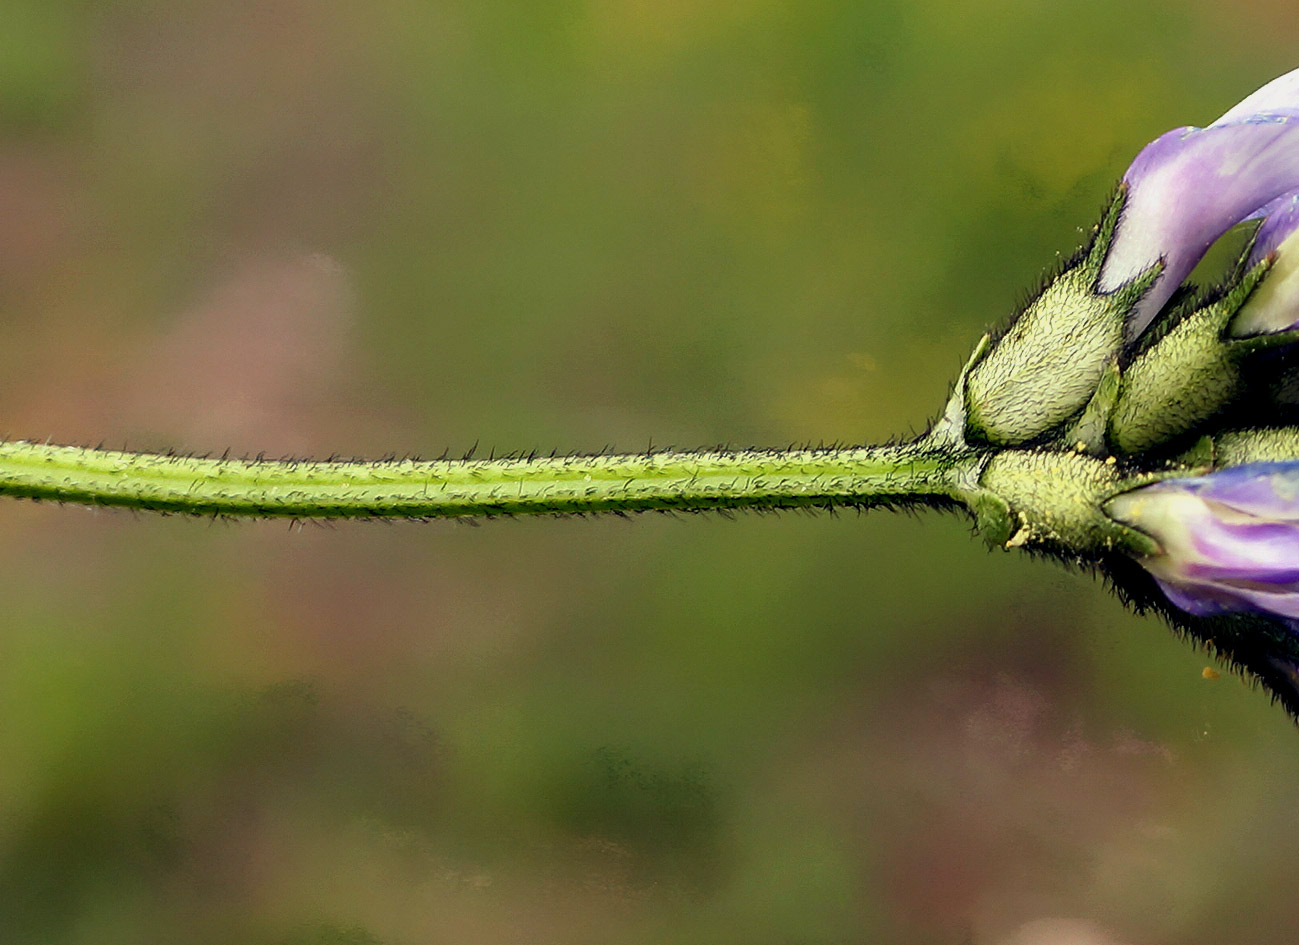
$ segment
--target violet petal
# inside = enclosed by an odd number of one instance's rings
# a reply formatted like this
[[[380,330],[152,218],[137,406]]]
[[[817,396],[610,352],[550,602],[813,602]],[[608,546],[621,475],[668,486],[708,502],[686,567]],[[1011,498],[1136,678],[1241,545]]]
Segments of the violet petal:
[[[1299,110],[1291,114],[1269,115],[1203,129],[1185,128],[1168,132],[1144,148],[1123,177],[1129,188],[1123,216],[1103,266],[1099,286],[1102,292],[1113,291],[1163,259],[1166,270],[1136,307],[1127,328],[1129,339],[1139,336],[1219,235],[1272,200],[1299,188]]]

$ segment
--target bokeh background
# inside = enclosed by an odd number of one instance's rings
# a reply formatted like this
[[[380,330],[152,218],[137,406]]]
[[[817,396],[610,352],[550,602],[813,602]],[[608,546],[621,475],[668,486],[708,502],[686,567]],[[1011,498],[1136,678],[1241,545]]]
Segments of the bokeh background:
[[[1292,857],[1299,820],[1299,731],[1265,696],[1230,676],[1202,679],[1207,658],[1122,607],[1088,576],[982,548],[957,516],[654,517],[423,525],[217,523],[0,502],[0,940],[9,943],[262,943],[286,945],[665,942],[958,945],[1144,945],[1289,941],[1299,924]],[[895,0],[533,0],[98,2],[4,0],[0,41],[0,386],[7,435],[72,443],[273,455],[386,454],[874,441],[922,429],[975,340],[1081,239],[1132,154],[1167,127],[1209,121],[1262,82],[1299,64],[1299,8],[1279,0]]]

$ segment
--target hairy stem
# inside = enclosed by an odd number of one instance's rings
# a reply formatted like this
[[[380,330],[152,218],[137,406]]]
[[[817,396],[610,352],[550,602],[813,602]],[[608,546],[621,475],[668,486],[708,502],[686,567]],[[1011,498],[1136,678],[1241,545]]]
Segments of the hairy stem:
[[[832,449],[666,452],[648,454],[465,460],[345,462],[236,460],[105,451],[12,441],[0,443],[0,495],[83,504],[201,515],[299,518],[419,518],[614,512],[863,507],[880,504],[934,503],[958,498],[980,456],[918,445]]]

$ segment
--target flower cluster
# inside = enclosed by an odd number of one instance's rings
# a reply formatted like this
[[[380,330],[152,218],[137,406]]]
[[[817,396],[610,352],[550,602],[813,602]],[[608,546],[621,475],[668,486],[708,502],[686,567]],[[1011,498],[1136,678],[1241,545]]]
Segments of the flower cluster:
[[[1299,72],[1276,79],[1239,103],[1207,128],[1184,128],[1166,133],[1143,150],[1123,177],[1128,193],[1123,216],[1103,265],[1099,289],[1111,292],[1158,263],[1163,270],[1128,319],[1127,338],[1140,342],[1142,333],[1158,327],[1161,309],[1214,241],[1235,224],[1262,220],[1237,269],[1242,281],[1210,323],[1217,333],[1200,333],[1206,343],[1164,353],[1199,315],[1194,311],[1133,361],[1133,367],[1151,366],[1143,408],[1163,420],[1158,437],[1137,438],[1139,443],[1160,442],[1219,413],[1245,391],[1249,415],[1230,418],[1249,425],[1279,424],[1288,419],[1285,399],[1290,361],[1284,347],[1294,341],[1299,321]],[[1201,476],[1172,478],[1119,495],[1107,508],[1116,519],[1155,538],[1160,552],[1140,559],[1174,605],[1195,617],[1249,611],[1291,620],[1299,618],[1299,455],[1289,449],[1293,437],[1282,428],[1253,432],[1253,456],[1209,458],[1216,470]],[[1251,342],[1279,342],[1281,357],[1266,358],[1248,350]],[[1232,347],[1256,355],[1243,375]],[[1193,404],[1190,418],[1178,406]]]
[[[1175,128],[1146,146],[1128,168],[1089,247],[1063,269],[1000,336],[981,346],[960,380],[938,432],[991,456],[981,480],[989,495],[976,510],[985,533],[1011,546],[1025,544],[1100,563],[1120,558],[1140,564],[1187,627],[1209,639],[1196,621],[1212,621],[1217,636],[1224,618],[1266,622],[1281,631],[1260,656],[1241,644],[1225,652],[1278,691],[1276,668],[1284,665],[1294,691],[1277,693],[1299,714],[1299,326],[1299,73],[1298,69],[1262,87],[1208,126]],[[1225,282],[1205,290],[1186,281],[1213,243],[1244,223],[1254,229]]]

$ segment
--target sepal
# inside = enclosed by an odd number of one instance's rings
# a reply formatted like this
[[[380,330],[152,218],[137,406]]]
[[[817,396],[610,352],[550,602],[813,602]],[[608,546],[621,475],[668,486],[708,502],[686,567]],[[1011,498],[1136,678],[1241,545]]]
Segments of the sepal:
[[[1093,397],[1109,365],[1121,350],[1131,310],[1156,281],[1163,266],[1159,263],[1110,292],[1098,291],[1101,267],[1121,216],[1126,191],[1118,190],[1084,257],[1049,283],[970,372],[965,385],[968,440],[1000,447],[1023,445],[1050,435],[1082,411]]]
[[[1094,394],[1079,417],[1065,432],[1060,439],[1061,443],[1077,452],[1101,458],[1108,456],[1107,431],[1119,398],[1122,378],[1116,357],[1106,367]]]
[[[985,356],[991,345],[991,336],[986,333],[979,340],[954,383],[952,392],[942,414],[929,430],[924,439],[930,445],[955,449],[966,449],[967,411],[967,384],[969,373]]]
[[[1291,427],[1248,429],[1223,432],[1213,437],[1213,464],[1215,468],[1222,469],[1249,463],[1270,462],[1287,462],[1299,460],[1299,429]]]
[[[980,489],[967,500],[967,506],[974,516],[976,533],[991,547],[1013,547],[1009,544],[1021,523],[1004,500],[985,489]]]
[[[1276,336],[1235,340],[1227,336],[1227,328],[1267,274],[1271,263],[1267,259],[1248,271],[1223,297],[1184,316],[1134,359],[1124,373],[1116,407],[1109,423],[1108,440],[1119,455],[1139,455],[1195,430],[1237,398],[1243,387],[1241,364],[1245,357],[1265,347],[1289,341]]]
[[[1016,528],[1003,543],[1012,547],[1025,546],[1050,551],[1068,558],[1097,560],[1102,555],[1118,552],[1142,556],[1158,553],[1158,545],[1151,537],[1111,517],[1104,509],[1112,498],[1156,479],[1143,473],[1135,476],[1125,473],[1113,459],[1100,460],[1074,452],[1049,452],[1034,450],[1007,450],[990,457],[980,480],[981,488],[1005,506]],[[1000,539],[1002,531],[992,535]]]

